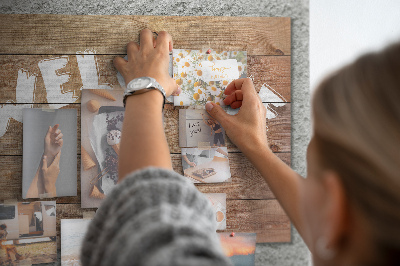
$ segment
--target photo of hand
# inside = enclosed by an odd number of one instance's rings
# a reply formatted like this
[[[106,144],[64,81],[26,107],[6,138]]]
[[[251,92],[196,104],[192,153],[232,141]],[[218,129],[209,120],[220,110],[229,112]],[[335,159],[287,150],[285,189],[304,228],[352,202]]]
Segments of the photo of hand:
[[[26,198],[52,197],[57,197],[56,184],[55,186],[60,170],[60,166],[59,166],[61,154],[61,149],[63,145],[63,134],[60,129],[58,123],[53,126],[49,126],[48,130],[44,138],[44,150],[41,161],[35,176],[30,186]]]

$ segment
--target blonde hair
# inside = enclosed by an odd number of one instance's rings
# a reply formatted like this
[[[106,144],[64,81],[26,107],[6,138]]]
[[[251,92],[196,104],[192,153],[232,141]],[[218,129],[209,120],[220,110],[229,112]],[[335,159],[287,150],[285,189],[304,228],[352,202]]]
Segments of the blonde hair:
[[[339,174],[348,198],[353,206],[361,211],[371,228],[372,239],[379,263],[394,264],[400,264],[400,112],[400,42],[378,53],[370,53],[365,55],[326,78],[319,86],[314,94],[313,103],[314,135],[318,156],[323,167],[334,170]]]

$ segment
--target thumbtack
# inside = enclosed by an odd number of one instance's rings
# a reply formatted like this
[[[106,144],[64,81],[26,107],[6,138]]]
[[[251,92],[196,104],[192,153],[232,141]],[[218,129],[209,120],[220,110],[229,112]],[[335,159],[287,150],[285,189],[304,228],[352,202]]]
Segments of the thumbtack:
[[[210,54],[211,53],[211,49],[208,49],[206,52],[206,54]]]
[[[234,237],[235,235],[235,233],[233,231],[230,235],[230,237]]]

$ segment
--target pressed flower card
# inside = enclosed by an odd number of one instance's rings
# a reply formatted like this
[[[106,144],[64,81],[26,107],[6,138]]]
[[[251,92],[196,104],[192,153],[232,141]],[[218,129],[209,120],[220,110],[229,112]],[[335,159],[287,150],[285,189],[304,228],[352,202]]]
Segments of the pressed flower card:
[[[208,101],[213,101],[223,106],[224,92],[225,88],[232,80],[240,78],[246,77],[247,73],[247,55],[246,51],[212,51],[208,53],[204,50],[193,50],[173,49],[173,75],[177,83],[182,88],[182,92],[178,96],[174,96],[174,106],[204,105]]]

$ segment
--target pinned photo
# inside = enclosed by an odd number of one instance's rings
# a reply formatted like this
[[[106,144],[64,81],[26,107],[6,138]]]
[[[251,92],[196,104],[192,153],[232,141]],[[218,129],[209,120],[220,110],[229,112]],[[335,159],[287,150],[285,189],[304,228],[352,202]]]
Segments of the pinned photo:
[[[0,204],[0,244],[2,252],[0,254],[0,265],[6,264],[17,265],[25,265],[47,263],[53,263],[57,261],[56,225],[56,201],[36,201],[34,202],[26,202],[11,204]]]
[[[23,110],[23,162],[22,195],[24,199],[29,198],[43,198],[67,196],[77,196],[77,113],[76,109],[66,109],[48,110],[28,108]]]
[[[83,240],[86,233],[89,225],[92,220],[90,219],[61,219],[61,264],[64,266],[77,266],[81,265],[80,256],[80,252]]]
[[[182,164],[184,175],[185,176],[195,183],[208,183],[231,182],[231,176],[229,164],[227,148],[225,147],[220,147],[216,148],[181,148],[182,160]]]
[[[114,188],[118,181],[118,163],[122,126],[125,110],[122,103],[123,90],[116,89],[112,90],[82,90],[82,97],[81,101],[82,105],[81,112],[82,125],[81,132],[81,159],[82,163],[81,172],[81,200],[82,208],[88,208],[99,207],[102,201],[110,191]]]
[[[204,193],[204,194],[210,201],[214,209],[216,216],[215,214],[217,225],[217,230],[225,230],[226,228],[226,194],[224,193]]]
[[[256,233],[218,233],[223,251],[226,256],[229,257],[234,266],[244,266],[242,265],[250,266],[255,265],[255,260],[256,238]]]
[[[208,101],[212,101],[223,106],[224,91],[227,85],[232,81],[236,79],[247,77],[247,51],[217,51],[211,50],[208,54],[206,50],[195,50],[173,49],[173,76],[177,84],[181,86],[182,91],[178,96],[174,96],[174,106],[184,106],[203,105]]]
[[[210,116],[205,110],[191,109],[179,109],[179,147],[222,147],[226,146],[225,136],[225,132],[220,123]]]

